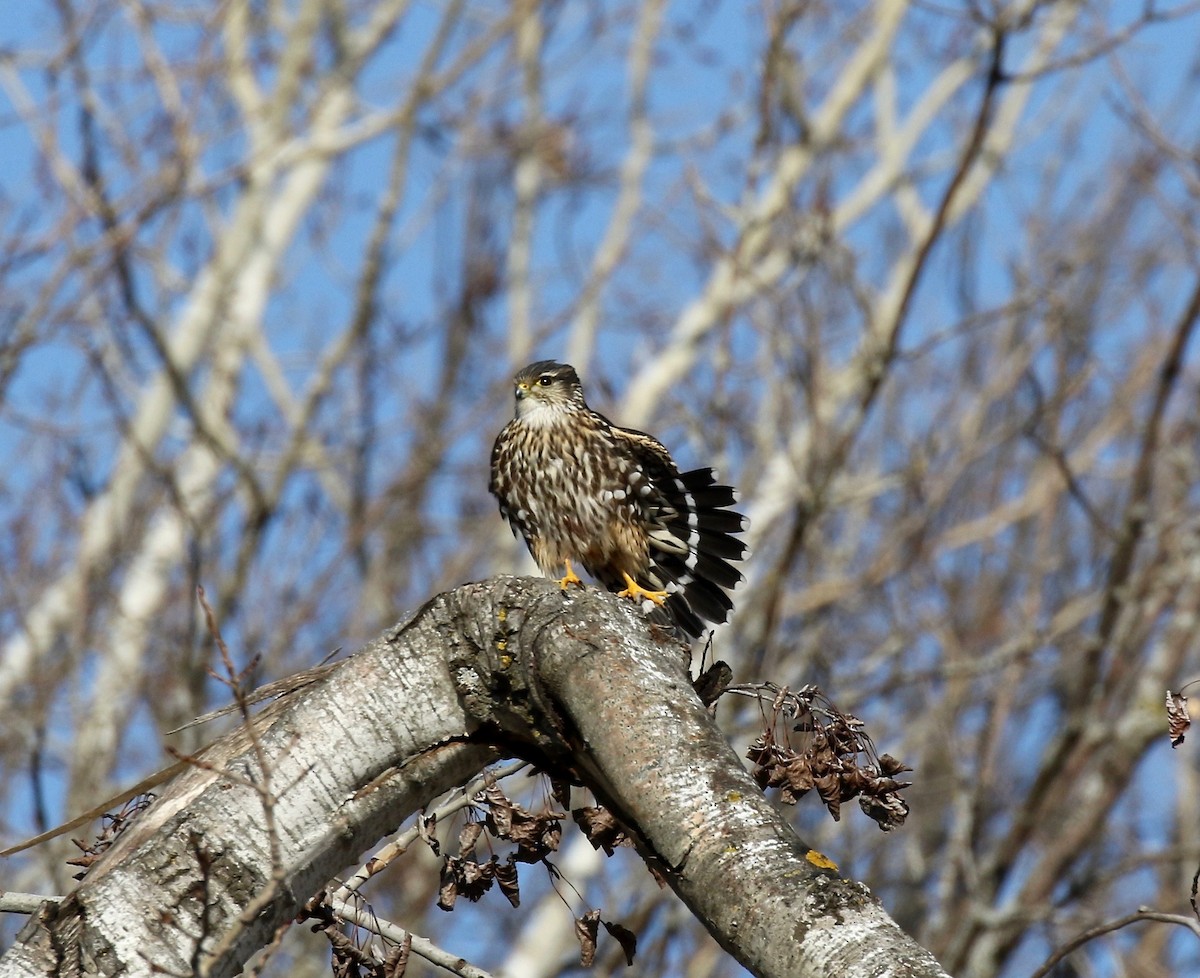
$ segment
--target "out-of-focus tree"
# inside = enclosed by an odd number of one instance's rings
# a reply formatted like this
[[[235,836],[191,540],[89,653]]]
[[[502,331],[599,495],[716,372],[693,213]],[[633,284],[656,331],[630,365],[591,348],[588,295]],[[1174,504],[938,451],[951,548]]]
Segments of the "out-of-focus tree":
[[[621,423],[652,428],[683,462],[715,462],[742,491],[754,549],[733,621],[715,640],[740,679],[819,684],[915,770],[908,825],[886,836],[855,814],[833,826],[799,810],[808,837],[879,894],[894,916],[954,974],[1023,975],[1075,934],[1144,906],[1181,914],[1200,854],[1195,763],[1166,747],[1162,692],[1200,675],[1194,624],[1200,602],[1200,410],[1193,334],[1200,309],[1197,45],[1200,16],[1189,3],[969,2],[520,2],[58,0],[19,5],[0,56],[6,178],[0,196],[0,814],[6,839],[36,832],[160,764],[164,734],[229,695],[207,675],[211,647],[193,596],[203,583],[229,644],[272,680],[373,635],[436,592],[501,570],[530,569],[485,495],[489,443],[510,410],[510,372],[536,355],[571,360],[585,377],[594,404]],[[560,882],[521,910],[430,917],[437,876],[419,864],[373,881],[375,909],[492,968],[531,978],[572,969],[574,890]],[[561,863],[572,886],[642,933],[639,969],[727,975],[735,966],[646,876],[569,838]],[[1139,923],[1074,952],[1095,967],[1163,974],[1200,972],[1195,938],[1164,923]],[[54,846],[5,872],[5,888],[65,892],[71,875]],[[297,937],[285,940],[267,973],[321,973],[325,962]],[[741,707],[720,713],[731,738],[749,740],[761,715]],[[189,730],[172,742],[190,751],[203,735]]]

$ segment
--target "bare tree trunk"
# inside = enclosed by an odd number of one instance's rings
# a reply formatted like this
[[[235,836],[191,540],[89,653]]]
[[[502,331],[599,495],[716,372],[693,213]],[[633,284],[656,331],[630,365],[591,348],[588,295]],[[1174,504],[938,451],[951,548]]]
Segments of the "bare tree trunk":
[[[935,960],[901,931],[863,884],[841,878],[803,842],[754,783],[690,686],[687,651],[667,634],[648,624],[633,605],[593,589],[565,596],[553,583],[538,579],[498,578],[439,595],[413,618],[310,683],[282,697],[189,765],[129,827],[65,900],[42,908],[0,962],[0,975],[232,974],[349,861],[419,808],[506,753],[588,786],[636,836],[642,854],[729,953],[757,976],[943,975]]]

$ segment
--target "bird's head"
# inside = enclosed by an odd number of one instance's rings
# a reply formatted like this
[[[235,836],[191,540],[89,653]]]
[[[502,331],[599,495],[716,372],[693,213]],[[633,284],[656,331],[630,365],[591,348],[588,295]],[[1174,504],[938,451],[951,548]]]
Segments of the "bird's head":
[[[533,363],[520,370],[514,378],[514,390],[516,401],[516,417],[534,423],[549,422],[564,412],[585,408],[582,386],[577,373],[572,366],[548,360]]]

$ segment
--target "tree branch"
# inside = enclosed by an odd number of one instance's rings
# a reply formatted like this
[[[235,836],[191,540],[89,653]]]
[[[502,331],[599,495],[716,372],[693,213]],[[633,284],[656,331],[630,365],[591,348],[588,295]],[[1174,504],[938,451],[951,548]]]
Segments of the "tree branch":
[[[503,754],[517,755],[588,786],[638,838],[640,850],[725,949],[755,975],[878,975],[881,962],[902,963],[907,976],[943,975],[933,958],[899,930],[864,885],[841,878],[801,840],[754,783],[690,686],[688,650],[626,602],[594,589],[565,596],[551,581],[501,577],[439,595],[410,620],[253,717],[253,735],[243,727],[219,741],[166,787],[161,797],[123,833],[61,905],[44,907],[0,962],[0,975],[164,972],[229,976],[343,866],[405,818]],[[263,766],[282,789],[271,802],[279,838],[274,859],[262,817]]]

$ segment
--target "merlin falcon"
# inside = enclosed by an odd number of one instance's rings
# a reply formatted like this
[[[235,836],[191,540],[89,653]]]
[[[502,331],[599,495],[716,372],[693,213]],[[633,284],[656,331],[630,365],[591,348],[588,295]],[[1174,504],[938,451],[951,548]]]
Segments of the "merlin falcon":
[[[514,376],[516,412],[494,442],[489,490],[498,498],[501,513],[522,536],[543,574],[558,579],[562,587],[582,583],[571,566],[576,561],[607,590],[657,606],[678,629],[695,638],[704,633],[704,622],[724,623],[733,607],[727,592],[743,578],[729,561],[742,559],[747,547],[732,535],[746,528],[746,518],[727,508],[737,501],[733,488],[719,484],[711,467],[681,473],[663,444],[644,432],[618,426],[588,407],[576,369],[548,359],[530,364]]]

